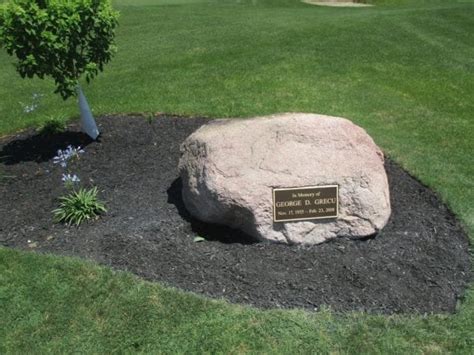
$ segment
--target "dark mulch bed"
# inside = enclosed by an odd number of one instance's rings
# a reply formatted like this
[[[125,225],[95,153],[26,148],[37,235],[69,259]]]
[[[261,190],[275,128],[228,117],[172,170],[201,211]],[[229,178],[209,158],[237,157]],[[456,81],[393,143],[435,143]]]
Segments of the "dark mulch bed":
[[[266,308],[271,307],[316,309],[326,304],[339,311],[354,310],[387,313],[414,312],[453,312],[470,278],[470,259],[467,236],[453,215],[436,195],[388,159],[386,167],[390,181],[393,213],[390,222],[378,236],[364,240],[341,239],[312,247],[289,246],[266,243],[254,243],[239,232],[200,223],[190,218],[182,204],[177,169],[180,143],[206,120],[198,118],[158,117],[152,123],[141,117],[104,117],[98,121],[103,133],[100,142],[90,142],[73,124],[67,133],[46,137],[27,132],[0,140],[0,168],[7,177],[0,178],[0,245],[10,247],[84,257],[123,270],[128,270],[149,280],[156,280],[189,291]],[[110,211],[99,220],[76,228],[53,224],[51,212],[57,205],[56,198],[64,192],[60,182],[61,168],[51,162],[58,148],[65,148],[68,144],[83,145],[86,151],[74,169],[84,183],[98,185]],[[207,242],[193,243],[194,236],[207,237]]]

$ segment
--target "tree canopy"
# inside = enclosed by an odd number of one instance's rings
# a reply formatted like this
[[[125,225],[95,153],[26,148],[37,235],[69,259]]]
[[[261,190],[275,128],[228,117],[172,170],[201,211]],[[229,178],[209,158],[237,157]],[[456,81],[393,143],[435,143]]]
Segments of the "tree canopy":
[[[75,94],[79,78],[84,75],[88,82],[98,74],[111,59],[116,50],[114,43],[115,31],[118,24],[118,12],[114,11],[110,0],[11,0],[0,8],[0,45],[11,55],[17,57],[16,69],[23,78],[37,76],[41,78],[49,76],[54,79],[56,86],[55,92],[60,94],[65,100]]]

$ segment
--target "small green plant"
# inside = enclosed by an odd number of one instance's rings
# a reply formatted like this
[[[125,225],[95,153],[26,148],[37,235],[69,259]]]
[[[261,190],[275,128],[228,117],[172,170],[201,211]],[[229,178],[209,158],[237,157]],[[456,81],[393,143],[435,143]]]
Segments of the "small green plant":
[[[95,187],[88,190],[82,188],[77,191],[75,185],[80,183],[80,179],[77,175],[72,173],[70,169],[70,164],[79,159],[80,155],[85,151],[80,147],[74,147],[70,145],[66,149],[57,151],[57,155],[53,159],[53,163],[61,166],[66,171],[62,175],[62,180],[66,189],[71,192],[67,195],[59,198],[61,202],[59,208],[52,211],[56,222],[64,222],[70,225],[74,224],[78,225],[84,221],[97,216],[101,213],[106,211],[105,205],[97,200],[97,188]]]
[[[65,125],[63,121],[59,118],[51,117],[46,120],[46,121],[41,127],[39,131],[40,135],[52,135],[61,133],[65,131]]]
[[[89,190],[82,188],[77,191],[73,191],[67,195],[59,198],[61,202],[59,208],[53,210],[54,218],[56,222],[63,222],[70,225],[75,224],[77,226],[86,220],[90,220],[107,211],[105,205],[97,199],[97,187],[94,187]]]
[[[155,115],[151,112],[149,112],[145,114],[145,117],[148,123],[149,124],[151,125],[155,119]]]

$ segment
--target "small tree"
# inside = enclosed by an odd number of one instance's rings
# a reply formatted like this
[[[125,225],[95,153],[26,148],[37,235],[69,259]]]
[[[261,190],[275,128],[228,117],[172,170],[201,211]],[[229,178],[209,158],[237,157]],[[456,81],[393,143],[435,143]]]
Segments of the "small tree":
[[[84,75],[88,83],[102,70],[105,64],[109,62],[115,50],[114,41],[115,29],[117,25],[118,13],[112,9],[111,0],[11,0],[0,9],[0,46],[4,47],[8,54],[17,57],[16,69],[21,76],[31,78],[37,76],[42,79],[48,76],[53,78],[56,86],[55,93],[59,93],[65,101],[78,93],[83,127],[94,140],[97,136],[98,131],[85,98],[79,85],[79,79]]]

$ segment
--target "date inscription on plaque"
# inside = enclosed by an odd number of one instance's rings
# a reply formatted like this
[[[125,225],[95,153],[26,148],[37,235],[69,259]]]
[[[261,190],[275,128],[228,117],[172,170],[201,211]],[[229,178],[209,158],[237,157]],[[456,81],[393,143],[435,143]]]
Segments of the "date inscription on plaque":
[[[274,222],[296,221],[317,219],[330,218],[337,218],[338,214],[338,185],[327,185],[325,186],[317,186],[293,188],[277,188],[273,189],[273,218]]]

